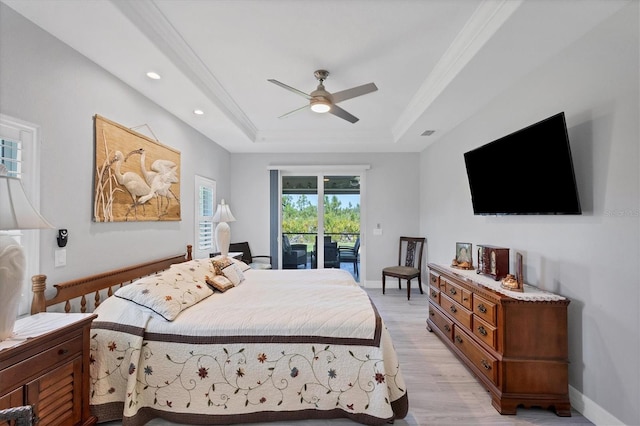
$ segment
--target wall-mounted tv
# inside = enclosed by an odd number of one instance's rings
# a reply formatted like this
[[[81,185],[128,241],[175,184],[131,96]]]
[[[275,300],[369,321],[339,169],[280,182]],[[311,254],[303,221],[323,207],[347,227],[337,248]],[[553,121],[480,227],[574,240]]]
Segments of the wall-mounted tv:
[[[546,215],[581,214],[581,210],[564,114],[561,112],[464,154],[465,163],[471,192],[473,210],[475,215]]]

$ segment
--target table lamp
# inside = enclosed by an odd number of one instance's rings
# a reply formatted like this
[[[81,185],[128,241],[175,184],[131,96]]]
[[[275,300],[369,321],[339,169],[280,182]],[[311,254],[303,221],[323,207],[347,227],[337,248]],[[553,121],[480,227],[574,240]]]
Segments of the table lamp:
[[[228,254],[230,242],[230,228],[227,222],[231,222],[236,220],[232,214],[228,205],[226,204],[223,198],[219,204],[212,220],[214,222],[219,222],[215,229],[215,236],[216,244],[223,258],[226,258]]]
[[[0,232],[0,341],[7,339],[13,334],[13,328],[17,317],[20,297],[24,279],[25,265],[25,259],[24,252],[20,244],[11,236]],[[20,178],[6,176],[6,168],[0,164],[0,231],[54,228],[32,206],[25,193]]]

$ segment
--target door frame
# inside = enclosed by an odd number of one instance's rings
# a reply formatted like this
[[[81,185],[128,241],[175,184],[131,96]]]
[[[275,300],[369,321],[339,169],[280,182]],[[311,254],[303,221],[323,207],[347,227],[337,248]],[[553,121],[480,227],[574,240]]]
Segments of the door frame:
[[[278,170],[278,190],[277,247],[278,253],[282,253],[282,176],[315,176],[319,179],[323,176],[341,175],[339,176],[351,175],[360,177],[360,254],[359,283],[362,287],[366,281],[366,237],[367,221],[366,198],[366,171],[372,167],[367,164],[361,164],[357,165],[278,165],[270,166],[269,170]],[[324,235],[324,185],[318,184],[318,233],[322,232]],[[318,266],[324,265],[324,254],[322,250],[318,250]],[[282,260],[280,255],[278,258],[278,268],[282,269]]]

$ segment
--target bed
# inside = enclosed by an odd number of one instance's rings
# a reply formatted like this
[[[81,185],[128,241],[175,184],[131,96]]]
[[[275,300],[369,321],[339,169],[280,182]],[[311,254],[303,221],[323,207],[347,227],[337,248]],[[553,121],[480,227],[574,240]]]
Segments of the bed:
[[[241,281],[222,293],[207,284],[215,274],[210,259],[192,259],[189,250],[187,256],[177,256],[56,285],[57,295],[45,298],[46,279],[34,277],[34,312],[42,311],[55,303],[67,302],[67,296],[80,297],[80,311],[88,310],[83,286],[95,301],[97,318],[92,324],[90,364],[91,387],[89,397],[92,411],[99,422],[121,420],[124,426],[144,424],[154,418],[189,424],[221,424],[312,419],[349,418],[358,423],[376,425],[404,418],[408,410],[408,398],[398,359],[389,334],[375,306],[347,271],[337,269],[317,270],[252,270],[238,260],[223,272],[233,269]],[[101,301],[104,291],[110,296]]]

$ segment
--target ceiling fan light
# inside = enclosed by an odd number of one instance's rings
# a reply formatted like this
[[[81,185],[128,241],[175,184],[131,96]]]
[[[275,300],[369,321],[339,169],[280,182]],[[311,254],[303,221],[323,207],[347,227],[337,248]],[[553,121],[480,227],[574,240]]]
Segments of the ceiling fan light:
[[[317,100],[312,100],[311,103],[311,110],[317,113],[325,113],[329,111],[330,111],[331,107],[330,102],[325,99],[319,99]]]

